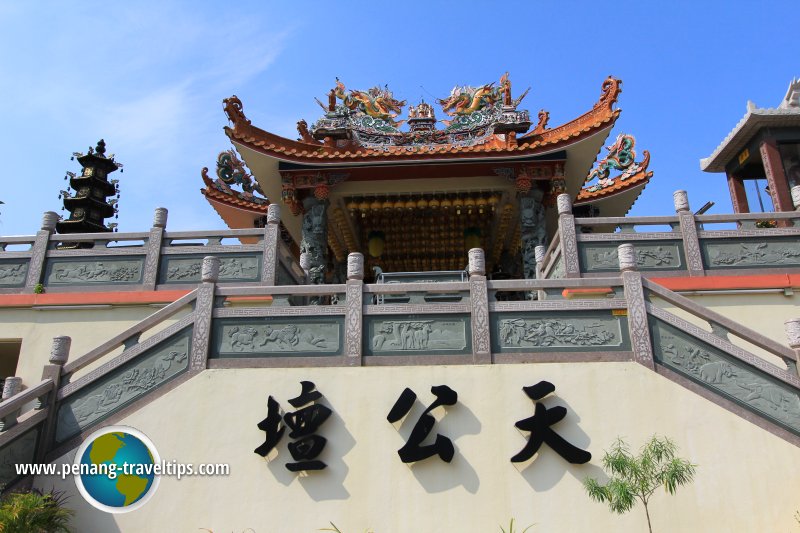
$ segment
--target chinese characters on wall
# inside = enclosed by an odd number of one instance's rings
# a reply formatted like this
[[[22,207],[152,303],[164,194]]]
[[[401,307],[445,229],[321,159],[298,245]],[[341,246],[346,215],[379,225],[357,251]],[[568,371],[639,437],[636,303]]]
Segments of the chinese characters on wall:
[[[317,458],[325,447],[327,439],[316,433],[332,413],[331,409],[318,401],[323,397],[312,381],[301,381],[301,394],[287,402],[297,410],[281,415],[280,405],[272,396],[268,396],[266,417],[257,424],[258,429],[265,432],[265,441],[253,451],[265,458],[280,442],[288,427],[290,439],[296,439],[287,446],[294,462],[286,463],[286,468],[293,472],[321,470],[328,466]],[[566,418],[567,410],[564,406],[547,407],[540,401],[555,391],[555,385],[546,381],[541,381],[535,385],[523,387],[523,391],[534,403],[534,414],[530,417],[516,422],[515,427],[530,434],[525,447],[510,459],[514,464],[530,460],[545,443],[569,463],[584,464],[591,460],[591,454],[568,442],[550,427]],[[439,407],[457,405],[458,393],[446,385],[431,386],[431,392],[435,398],[418,418],[405,445],[397,451],[402,463],[413,463],[437,456],[446,463],[450,463],[456,452],[451,438],[437,432],[433,444],[422,445],[434,429],[437,421],[430,412]],[[412,389],[406,388],[402,392],[387,415],[387,420],[393,424],[403,419],[411,410],[418,396]]]

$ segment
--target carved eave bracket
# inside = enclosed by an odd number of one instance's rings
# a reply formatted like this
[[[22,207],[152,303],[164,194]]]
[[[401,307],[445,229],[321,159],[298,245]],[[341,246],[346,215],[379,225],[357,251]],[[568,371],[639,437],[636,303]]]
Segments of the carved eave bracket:
[[[538,112],[538,121],[535,127],[530,134],[537,135],[543,133],[547,129],[547,125],[549,121],[550,115],[549,111],[543,109]]]
[[[601,89],[601,99],[595,104],[594,108],[605,108],[610,111],[614,110],[614,104],[617,102],[618,98],[622,91],[622,80],[609,76],[603,83]]]
[[[324,144],[315,138],[314,138],[310,131],[309,131],[307,122],[303,118],[297,122],[297,130],[300,136],[298,140],[311,144],[322,146],[320,145]]]
[[[233,130],[238,133],[243,127],[251,126],[251,122],[245,115],[243,111],[243,105],[240,99],[235,95],[232,96],[223,100],[223,109],[233,127]]]
[[[298,215],[304,212],[301,195],[301,191],[312,192],[315,198],[319,200],[324,200],[328,199],[331,189],[349,178],[349,173],[316,172],[314,173],[301,173],[281,172],[282,198],[284,202],[290,209],[293,215]]]

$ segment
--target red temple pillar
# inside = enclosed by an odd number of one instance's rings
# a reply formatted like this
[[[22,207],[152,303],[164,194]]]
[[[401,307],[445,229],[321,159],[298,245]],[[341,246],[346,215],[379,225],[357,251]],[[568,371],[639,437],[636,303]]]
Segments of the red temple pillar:
[[[788,181],[784,171],[776,141],[770,137],[760,143],[760,151],[767,180],[775,211],[795,211],[788,186]]]
[[[731,173],[727,173],[728,183],[734,213],[749,213],[750,211],[743,180]]]

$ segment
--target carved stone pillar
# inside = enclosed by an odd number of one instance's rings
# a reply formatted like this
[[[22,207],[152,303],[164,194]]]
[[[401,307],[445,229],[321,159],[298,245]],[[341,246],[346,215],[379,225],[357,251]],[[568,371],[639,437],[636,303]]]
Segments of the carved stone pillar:
[[[22,377],[7,377],[4,383],[2,393],[2,400],[5,401],[22,391]],[[19,414],[19,409],[18,409],[0,419],[0,431],[6,431],[17,423],[17,417]]]
[[[541,202],[543,194],[540,190],[534,189],[519,198],[519,212],[521,232],[521,247],[524,279],[536,279],[536,259],[535,250],[537,246],[545,245],[546,235],[545,210]]]
[[[264,244],[261,279],[263,285],[277,285],[278,250],[280,235],[280,206],[277,204],[269,204],[267,214],[267,224],[265,225]]]
[[[146,247],[146,255],[143,276],[143,290],[155,290],[158,279],[158,273],[160,257],[164,234],[168,218],[168,209],[161,207],[157,207],[154,212],[153,225],[150,231]]]
[[[347,262],[346,303],[345,328],[345,361],[348,366],[361,366],[362,350],[363,320],[363,289],[364,267],[364,257],[361,253],[353,252],[348,255]]]
[[[325,279],[325,270],[327,263],[327,215],[328,201],[309,196],[302,201],[305,211],[303,216],[302,233],[302,239],[300,247],[301,254],[305,254],[308,270],[309,284],[323,284]]]
[[[53,338],[50,357],[49,358],[49,363],[53,365],[63,366],[67,362],[71,345],[71,337],[67,336],[58,336]]]
[[[743,180],[731,173],[727,173],[728,185],[733,209],[734,213],[749,213],[750,211]]]
[[[24,292],[27,293],[33,293],[40,282],[42,277],[47,249],[48,249],[50,237],[55,231],[56,225],[59,220],[59,215],[51,210],[43,214],[41,230],[37,232],[36,238],[32,247],[32,253],[28,268]]]
[[[687,193],[684,189],[673,192],[674,207],[679,220],[684,249],[686,255],[687,267],[690,276],[704,276],[704,268],[697,229],[696,219],[691,211]]]
[[[800,210],[800,185],[795,185],[791,190],[791,194],[793,205],[795,206],[795,210]]]
[[[775,211],[794,211],[791,199],[788,185],[788,181],[784,171],[777,145],[774,139],[768,138],[761,142],[760,149],[763,165]]]
[[[559,224],[560,243],[562,259],[564,263],[565,277],[570,278],[577,278],[581,277],[575,221],[575,217],[572,213],[572,203],[569,195],[560,193],[557,197],[557,208],[559,217],[558,226]]]

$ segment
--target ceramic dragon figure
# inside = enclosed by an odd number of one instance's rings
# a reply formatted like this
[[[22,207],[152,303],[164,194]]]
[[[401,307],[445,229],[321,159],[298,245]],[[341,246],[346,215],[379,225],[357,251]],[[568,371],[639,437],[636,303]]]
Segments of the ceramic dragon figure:
[[[452,89],[449,97],[443,100],[438,100],[444,112],[450,116],[461,115],[466,115],[487,107],[491,106],[502,100],[502,89],[494,87],[494,82],[491,83],[479,87],[463,86],[457,86]]]
[[[393,120],[402,112],[402,108],[406,105],[406,101],[402,101],[395,99],[386,85],[382,88],[376,86],[366,91],[351,90],[346,95],[344,84],[337,78],[334,92],[335,96],[343,102],[344,106],[353,111],[360,111],[371,117],[383,120],[397,127],[403,122]]]
[[[607,156],[600,161],[595,169],[593,169],[587,177],[587,183],[596,178],[601,181],[608,180],[612,170],[624,171],[632,165],[636,156],[634,149],[635,145],[635,139],[632,135],[626,134],[619,134],[616,139],[613,145],[606,147],[609,152]]]
[[[218,154],[217,167],[217,175],[220,180],[228,185],[240,185],[245,192],[250,194],[256,192],[263,196],[266,196],[258,183],[248,172],[245,167],[243,162],[238,158],[233,150],[228,150]]]

